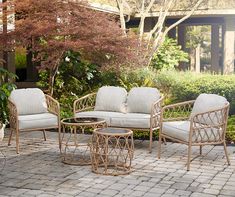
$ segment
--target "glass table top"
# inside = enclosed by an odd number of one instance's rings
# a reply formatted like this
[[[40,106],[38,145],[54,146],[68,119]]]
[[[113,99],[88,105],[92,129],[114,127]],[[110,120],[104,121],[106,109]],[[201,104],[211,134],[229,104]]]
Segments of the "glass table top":
[[[97,132],[103,134],[126,134],[132,132],[128,129],[117,128],[113,128],[109,127],[111,128],[106,128],[98,129]]]
[[[83,124],[87,123],[87,124],[91,123],[104,122],[105,122],[105,120],[100,118],[90,117],[79,117],[77,118],[70,118],[64,119],[63,118],[62,123],[69,123],[73,124],[74,122],[74,124],[78,123]]]

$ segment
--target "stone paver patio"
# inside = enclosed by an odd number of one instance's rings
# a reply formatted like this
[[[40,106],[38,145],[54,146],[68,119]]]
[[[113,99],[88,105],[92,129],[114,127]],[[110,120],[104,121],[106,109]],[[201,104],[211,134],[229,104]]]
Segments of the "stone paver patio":
[[[48,140],[44,143],[41,132],[21,133],[20,144],[21,155],[16,155],[14,141],[11,146],[7,147],[7,136],[0,145],[0,150],[6,157],[6,164],[3,170],[1,170],[3,161],[1,154],[0,159],[0,196],[38,196],[42,197],[59,196],[85,196],[89,197],[96,196],[104,197],[109,196],[134,196],[155,197],[160,196],[164,197],[187,196],[197,197],[212,196],[235,196],[235,146],[229,146],[228,149],[231,161],[231,166],[227,166],[223,148],[222,146],[207,146],[203,148],[203,157],[196,157],[192,163],[190,172],[186,172],[187,146],[175,143],[168,143],[162,146],[162,157],[159,161],[156,156],[157,154],[157,142],[154,142],[153,151],[150,155],[148,152],[148,141],[141,141],[135,140],[135,157],[133,161],[133,171],[130,175],[116,176],[117,177],[92,174],[90,166],[75,166],[63,164],[60,159],[57,140],[57,133],[53,132],[47,132]],[[193,147],[193,156],[199,155],[199,147]]]

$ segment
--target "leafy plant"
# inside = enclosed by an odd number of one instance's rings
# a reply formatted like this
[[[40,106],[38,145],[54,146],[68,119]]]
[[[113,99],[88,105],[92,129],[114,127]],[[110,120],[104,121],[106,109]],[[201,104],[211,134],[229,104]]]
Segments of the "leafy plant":
[[[188,62],[188,54],[181,50],[181,46],[177,45],[177,44],[176,40],[170,38],[166,38],[163,44],[153,56],[153,58],[151,64],[152,67],[158,70],[167,69],[173,69],[178,67],[179,66],[179,62]]]
[[[26,50],[24,48],[20,47],[18,47],[17,49],[16,47],[15,54],[15,65],[16,69],[19,69],[26,68],[27,64],[26,55]]]
[[[72,116],[72,106],[74,100],[89,92],[91,92],[103,85],[116,85],[116,75],[112,72],[101,72],[99,66],[91,63],[82,59],[80,53],[72,51],[67,51],[59,67],[55,80],[54,89],[54,93],[53,97],[54,97],[60,102],[61,106],[61,117],[67,117]],[[39,82],[36,84],[43,89],[48,90],[49,86],[49,71],[45,70],[41,70],[39,74]]]
[[[156,86],[156,80],[157,74],[154,69],[153,69],[149,67],[143,67],[145,68],[141,68],[134,70],[127,70],[121,74],[118,81],[119,81],[119,85],[122,86],[128,90],[129,90],[133,87],[140,87],[142,86],[147,87],[151,87]]]
[[[0,67],[0,122],[2,122],[4,124],[8,123],[8,114],[7,103],[8,97],[9,97],[12,90],[16,88],[16,87],[12,82],[12,80],[16,78],[16,75],[15,75]]]

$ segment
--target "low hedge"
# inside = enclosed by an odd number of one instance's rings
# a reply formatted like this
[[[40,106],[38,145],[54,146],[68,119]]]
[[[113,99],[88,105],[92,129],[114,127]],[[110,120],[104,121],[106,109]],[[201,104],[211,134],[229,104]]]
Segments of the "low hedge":
[[[156,76],[157,80],[156,85],[163,93],[165,92],[167,93],[166,97],[168,98],[168,103],[172,103],[184,101],[191,100],[195,99],[199,94],[204,93],[211,93],[220,95],[226,97],[230,104],[230,115],[235,114],[235,75],[223,75],[201,74],[197,74],[190,72],[163,71]]]

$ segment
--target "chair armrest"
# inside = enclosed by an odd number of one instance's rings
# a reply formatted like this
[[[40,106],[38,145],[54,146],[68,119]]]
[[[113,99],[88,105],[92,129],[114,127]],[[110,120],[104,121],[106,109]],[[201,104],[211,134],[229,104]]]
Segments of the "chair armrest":
[[[9,117],[9,120],[10,128],[16,130],[18,129],[18,114],[16,106],[11,100],[8,100]]]
[[[94,109],[96,97],[96,93],[93,93],[89,94],[78,99],[74,101],[73,105],[73,109],[74,115],[79,112],[86,111]]]
[[[202,113],[199,113],[192,116],[190,121],[191,123],[191,130],[190,137],[191,135],[195,142],[199,143],[212,142],[220,142],[224,140],[226,131],[228,117],[229,107],[229,102],[225,107],[210,111]]]
[[[45,95],[48,109],[48,111],[58,116],[58,117],[60,121],[60,106],[59,102],[55,99],[48,95]]]
[[[192,101],[188,101],[174,104],[165,106],[162,109],[162,117],[163,121],[172,121],[185,120],[189,119],[189,116],[192,110],[193,105],[195,101],[196,100],[190,100]]]
[[[161,98],[152,105],[151,111],[151,115],[150,124],[152,128],[159,128],[160,126],[162,111],[163,100],[164,98],[162,95]]]

